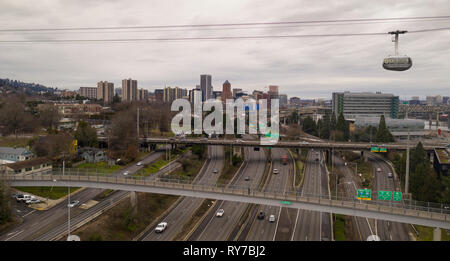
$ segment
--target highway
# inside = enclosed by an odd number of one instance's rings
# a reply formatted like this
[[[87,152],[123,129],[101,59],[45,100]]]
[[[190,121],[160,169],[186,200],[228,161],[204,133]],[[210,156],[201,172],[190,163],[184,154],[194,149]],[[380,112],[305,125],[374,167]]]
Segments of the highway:
[[[19,232],[13,236],[9,236],[6,234],[0,236],[1,241],[7,240],[10,241],[29,241],[42,236],[50,236],[52,229],[61,230],[57,227],[65,226],[67,230],[67,199],[45,211],[36,211],[25,217],[22,223],[13,229],[11,230]],[[113,176],[123,176],[123,171],[129,171],[130,175],[141,169],[145,164],[149,164],[165,154],[163,151],[157,151],[145,157],[142,161],[144,165],[138,166],[134,164],[114,173]],[[71,200],[79,200],[79,206],[95,197],[104,190],[100,189],[87,188],[71,196]],[[77,219],[79,215],[80,215],[87,211],[78,207],[71,208],[71,218]],[[114,193],[113,200],[116,200],[117,193]],[[109,200],[109,198],[105,198],[104,201]]]
[[[249,204],[226,201],[216,201],[217,209],[224,209],[224,213],[223,217],[216,217],[215,213],[212,213],[205,218],[194,233],[193,237],[189,238],[189,240],[205,241],[218,241],[233,240],[228,238],[235,229],[238,224],[240,218]],[[262,149],[259,151],[254,151],[254,149],[250,147],[244,147],[245,162],[246,161],[231,183],[231,185],[242,186],[248,185],[249,189],[255,189],[258,187],[263,176],[266,164],[266,152]],[[245,180],[247,176],[250,180]]]
[[[250,218],[251,220],[251,227],[246,237],[246,240],[255,241],[270,241],[274,240],[278,227],[281,234],[285,231],[284,227],[291,228],[289,222],[286,222],[285,215],[280,218],[281,210],[296,213],[296,209],[290,209],[264,205],[258,205],[256,210]],[[293,175],[293,161],[289,153],[286,149],[273,148],[271,149],[272,167],[269,179],[264,189],[266,191],[283,191],[292,189]],[[257,219],[257,214],[261,211],[265,213],[265,217],[263,220]],[[284,155],[288,156],[288,160],[286,165],[282,165],[282,156]],[[272,223],[268,221],[270,215],[275,215],[276,220]],[[273,169],[277,169],[280,172],[277,174],[273,174]]]
[[[395,182],[395,178],[389,178],[388,173],[394,174],[394,172],[390,166],[385,162],[377,157],[373,155],[369,154],[369,159],[373,166],[374,179],[373,190],[376,191],[382,190],[385,191],[401,191],[398,182]],[[411,240],[409,235],[410,231],[409,232],[408,224],[402,223],[379,220],[377,220],[376,230],[376,234],[380,237],[380,240],[407,241]],[[381,168],[381,172],[376,172],[377,168]]]
[[[189,220],[197,209],[202,203],[204,199],[189,197],[183,197],[172,210],[167,213],[150,228],[147,233],[142,236],[139,240],[148,241],[170,241],[181,232],[184,224],[189,221]],[[221,146],[208,146],[208,155],[211,160],[204,167],[195,179],[194,183],[199,185],[204,184],[212,185],[216,184],[218,178],[223,169],[224,163],[224,148]],[[161,233],[155,233],[154,230],[157,224],[164,221],[168,223],[167,228]],[[219,173],[213,173],[214,169],[218,169]]]
[[[312,241],[331,240],[331,225],[330,214],[321,212],[305,210],[297,210],[297,214],[294,223],[294,232],[292,235],[291,240],[296,241]],[[305,174],[299,193],[303,196],[312,195],[322,195],[323,198],[329,198],[328,181],[327,174],[324,165],[324,159],[322,151],[314,151],[308,151]]]
[[[363,188],[360,184],[360,179],[354,172],[349,165],[345,165],[343,159],[333,154],[334,167],[340,170],[343,175],[338,186],[342,186],[344,191],[345,196],[349,198],[356,197],[357,193],[357,189]],[[353,237],[361,241],[366,241],[368,236],[372,235],[376,233],[374,220],[360,217],[352,216],[353,225],[354,233]]]

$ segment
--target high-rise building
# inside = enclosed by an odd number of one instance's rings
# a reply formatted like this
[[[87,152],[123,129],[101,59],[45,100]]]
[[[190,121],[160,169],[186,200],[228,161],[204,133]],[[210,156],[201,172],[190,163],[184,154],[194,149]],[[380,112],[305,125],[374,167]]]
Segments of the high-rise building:
[[[202,93],[202,100],[204,101],[208,99],[212,98],[212,90],[211,79],[212,79],[211,75],[201,75],[200,78],[200,85]]]
[[[155,96],[155,100],[156,102],[160,102],[160,103],[164,102],[164,90],[162,89],[155,89],[154,96]]]
[[[97,99],[102,100],[103,100],[104,103],[111,103],[114,95],[114,83],[111,83],[107,81],[99,81],[97,85]]]
[[[138,94],[138,100],[142,102],[147,102],[149,97],[149,95],[148,90],[144,89],[140,88],[142,89],[139,89]]]
[[[343,113],[346,119],[353,119],[357,116],[373,116],[386,115],[384,117],[397,118],[399,103],[399,97],[392,94],[382,94],[381,92],[373,93],[365,92],[361,93],[341,92],[333,93],[332,108],[333,113],[337,116],[341,113]]]
[[[97,88],[95,87],[80,87],[79,91],[79,95],[83,97],[85,97],[89,99],[97,99]]]
[[[138,100],[137,81],[137,80],[128,79],[124,79],[123,81],[122,79],[122,102],[129,102],[136,101]]]
[[[172,102],[176,99],[179,99],[188,98],[188,94],[187,89],[183,89],[178,87],[173,88],[171,87],[165,87],[163,91],[163,101],[166,102]]]
[[[223,84],[223,87],[221,96],[221,100],[225,102],[226,102],[227,99],[232,99],[233,97],[233,95],[231,89],[231,85],[227,79]]]

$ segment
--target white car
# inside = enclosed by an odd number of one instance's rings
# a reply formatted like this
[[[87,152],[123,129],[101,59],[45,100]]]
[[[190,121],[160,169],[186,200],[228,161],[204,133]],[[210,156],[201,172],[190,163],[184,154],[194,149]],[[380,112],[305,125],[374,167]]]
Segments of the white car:
[[[394,177],[393,176],[393,175],[390,171],[388,174],[389,179],[390,178]]]
[[[142,162],[140,161],[135,165],[140,166],[142,165]]]
[[[279,170],[277,169],[273,169],[273,173],[276,174],[280,173],[279,172]]]
[[[310,143],[306,141],[303,141],[299,142],[299,144],[308,144]]]
[[[128,175],[129,173],[129,171],[125,171],[124,173],[123,171],[123,175]]]
[[[213,172],[214,173],[218,173],[218,169],[214,169]]]
[[[34,198],[32,199],[30,199],[25,202],[27,204],[34,204],[42,202],[38,199]]]
[[[72,208],[73,207],[79,203],[79,201],[77,200],[73,201],[71,201],[68,205],[68,207]]]
[[[216,217],[222,217],[224,213],[224,210],[223,209],[219,209],[216,214]]]
[[[275,220],[275,216],[274,215],[270,215],[269,218],[269,222],[274,222]]]
[[[156,227],[155,230],[156,233],[160,233],[164,231],[167,227],[167,222],[163,222],[159,223]]]

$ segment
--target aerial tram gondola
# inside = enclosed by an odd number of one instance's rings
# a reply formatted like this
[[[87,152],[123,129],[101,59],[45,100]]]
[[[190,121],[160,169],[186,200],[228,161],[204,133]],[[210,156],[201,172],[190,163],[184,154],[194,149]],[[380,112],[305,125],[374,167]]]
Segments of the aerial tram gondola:
[[[392,31],[388,33],[396,35],[394,40],[393,38],[393,42],[395,42],[395,55],[390,55],[383,60],[383,68],[387,70],[398,71],[404,71],[410,69],[412,65],[412,59],[409,57],[405,55],[400,55],[398,54],[398,50],[399,34],[403,34],[407,32],[408,31],[402,31],[396,30],[398,31]]]

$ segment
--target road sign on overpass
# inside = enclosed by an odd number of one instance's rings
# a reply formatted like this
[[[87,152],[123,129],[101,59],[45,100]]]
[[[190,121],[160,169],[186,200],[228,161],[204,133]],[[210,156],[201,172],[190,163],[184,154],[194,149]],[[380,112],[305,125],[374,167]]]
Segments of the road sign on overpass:
[[[393,200],[396,201],[401,201],[402,197],[402,192],[396,191],[394,192],[393,193]]]
[[[357,198],[361,200],[371,200],[371,190],[369,189],[358,189],[357,194]]]
[[[378,191],[378,200],[391,200],[392,198],[392,191]]]

